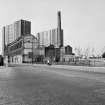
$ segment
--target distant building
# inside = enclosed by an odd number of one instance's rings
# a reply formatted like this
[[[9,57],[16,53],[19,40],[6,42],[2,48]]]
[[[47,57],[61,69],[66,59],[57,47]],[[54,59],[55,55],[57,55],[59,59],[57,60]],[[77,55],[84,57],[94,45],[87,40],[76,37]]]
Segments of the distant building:
[[[45,58],[47,58],[51,60],[52,61],[56,62],[60,61],[60,48],[55,48],[54,45],[49,45],[51,46],[45,47]]]
[[[32,59],[33,57],[33,63],[40,63],[38,62],[43,63],[44,62],[45,56],[45,48],[43,47],[38,47],[33,49],[33,54]]]
[[[75,55],[74,55],[67,54],[63,55],[63,57],[61,57],[61,62],[74,62],[75,60]]]
[[[65,54],[72,54],[70,55],[74,54],[72,52],[72,47],[68,45],[66,46],[65,47]]]
[[[2,48],[4,60],[4,62],[8,63],[24,63],[43,62],[48,58],[52,59],[51,60],[56,62],[63,61],[65,58],[68,59],[67,57],[73,57],[72,48],[73,47],[69,46],[64,47],[63,44],[63,29],[61,27],[61,13],[62,12],[58,11],[57,16],[57,28],[52,29],[50,30],[37,33],[36,38],[35,36],[31,34],[31,23],[30,21],[22,20],[17,21],[12,24],[5,26],[2,29]]]
[[[20,20],[15,22],[14,23],[3,27],[2,30],[2,51],[4,58],[4,59],[6,62],[15,63],[30,62],[32,62],[32,59],[29,58],[29,52],[32,52],[34,48],[36,48],[37,45],[38,47],[38,43],[36,37],[35,38],[32,34],[31,36],[31,22],[29,21],[24,20]]]
[[[37,43],[36,45],[37,41],[36,37],[33,37],[35,36],[28,34],[30,35],[24,36],[19,37],[17,40],[16,40],[9,44],[8,45],[5,51],[5,55],[4,53],[6,62],[8,60],[9,63],[32,63],[33,59],[34,58],[30,57],[30,53],[32,53],[34,49],[38,48],[37,47]]]
[[[11,43],[20,37],[28,34],[31,34],[31,22],[29,21],[24,20],[20,20],[15,22],[14,23],[3,27],[2,32],[2,39],[3,41],[2,50],[4,54],[5,45],[6,46],[10,43]]]
[[[64,47],[61,47],[60,52],[60,61],[63,62],[74,62],[75,56],[73,52],[72,51],[72,47],[68,45]]]
[[[13,24],[14,26],[13,25],[14,29],[14,39],[16,39],[21,36],[28,35],[26,34],[31,34],[31,22],[29,21],[24,20],[20,20],[18,21],[17,21]]]
[[[61,54],[64,54],[73,55],[72,48],[72,47],[68,45],[66,46],[61,47]]]
[[[41,32],[37,33],[37,37],[39,44],[39,46],[42,46],[47,47],[51,45],[54,45],[55,48],[58,48],[63,46],[63,29],[61,29],[61,13],[59,10],[58,15],[58,24],[57,28],[46,31]]]
[[[54,29],[51,30],[38,33],[37,32],[37,37],[39,44],[39,46],[42,46],[47,47],[51,45],[54,45],[54,47],[58,48],[62,46],[63,45],[63,41],[61,44],[61,39],[60,35],[58,33],[58,28]],[[62,35],[61,36],[63,36],[63,30],[61,30]],[[63,40],[63,39],[62,38],[62,40]]]

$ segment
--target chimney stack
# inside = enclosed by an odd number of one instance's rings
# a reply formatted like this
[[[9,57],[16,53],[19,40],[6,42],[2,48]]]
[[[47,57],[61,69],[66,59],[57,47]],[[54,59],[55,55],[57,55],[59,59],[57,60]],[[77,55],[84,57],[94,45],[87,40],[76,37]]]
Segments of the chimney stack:
[[[62,12],[58,11],[58,29],[61,30],[61,13]]]
[[[62,47],[63,45],[63,30],[61,28],[61,12],[59,10],[57,14],[58,20],[58,28],[57,26],[58,30],[58,35],[59,39],[58,44],[59,42],[59,47]]]

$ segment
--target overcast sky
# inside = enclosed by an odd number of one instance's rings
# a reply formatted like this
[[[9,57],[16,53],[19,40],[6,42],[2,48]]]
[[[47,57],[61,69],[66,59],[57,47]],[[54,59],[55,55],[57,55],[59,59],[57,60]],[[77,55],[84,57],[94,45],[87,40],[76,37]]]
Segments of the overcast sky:
[[[3,41],[2,40],[2,35],[1,30],[4,25],[12,24],[14,22],[20,19],[25,19],[31,21],[32,30],[32,34],[34,34],[41,31],[45,31],[57,27],[57,11],[59,10],[61,11],[62,21],[62,27],[64,30],[64,44],[66,45],[68,44],[72,46],[74,50],[75,47],[87,48],[88,47],[92,48],[94,47],[96,52],[99,53],[100,53],[105,45],[105,0],[0,0],[0,43]],[[0,45],[0,49],[1,47],[1,43]]]

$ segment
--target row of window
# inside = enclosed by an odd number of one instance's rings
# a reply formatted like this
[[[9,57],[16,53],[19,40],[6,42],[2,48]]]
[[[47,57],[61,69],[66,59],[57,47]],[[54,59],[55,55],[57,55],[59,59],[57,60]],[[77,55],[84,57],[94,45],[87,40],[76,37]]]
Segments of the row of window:
[[[20,43],[17,43],[9,48],[10,51],[13,51],[22,47],[22,41],[18,42]]]

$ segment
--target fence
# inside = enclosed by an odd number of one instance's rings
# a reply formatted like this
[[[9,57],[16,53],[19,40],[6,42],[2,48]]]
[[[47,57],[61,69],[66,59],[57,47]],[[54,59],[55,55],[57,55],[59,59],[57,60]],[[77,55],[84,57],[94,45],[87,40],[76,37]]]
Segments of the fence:
[[[74,62],[59,62],[54,64],[68,65],[82,66],[91,66],[95,67],[93,66],[98,67],[105,67],[105,60],[103,59],[82,59],[78,60],[74,60]]]

